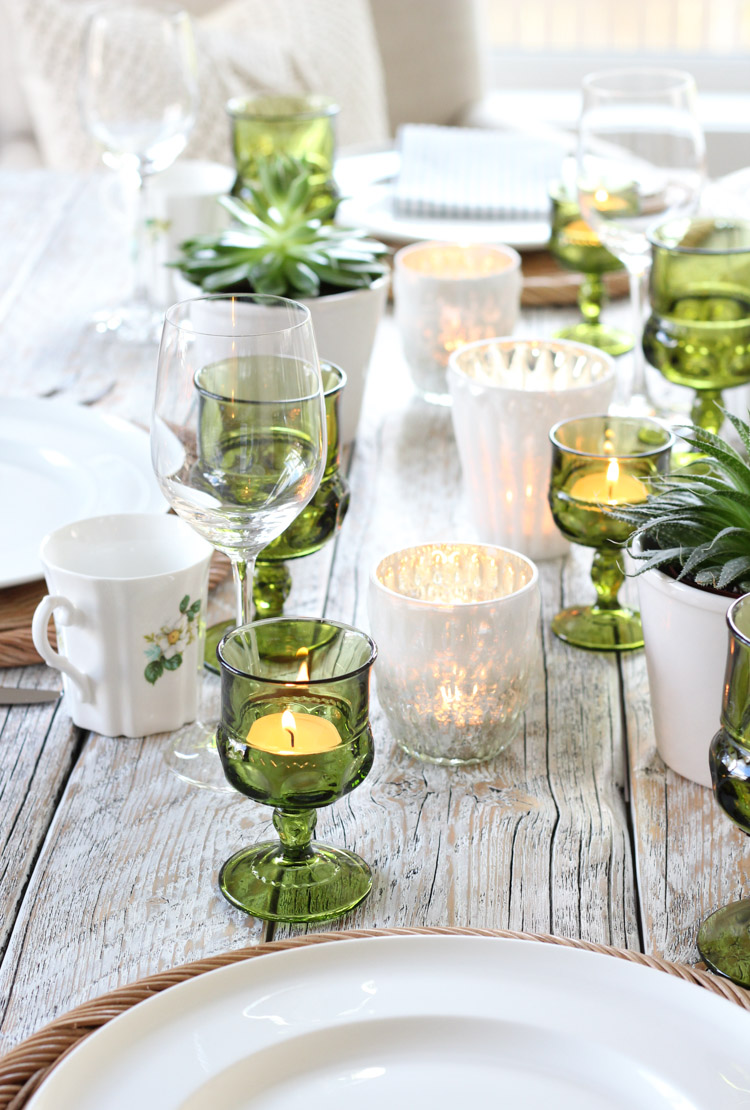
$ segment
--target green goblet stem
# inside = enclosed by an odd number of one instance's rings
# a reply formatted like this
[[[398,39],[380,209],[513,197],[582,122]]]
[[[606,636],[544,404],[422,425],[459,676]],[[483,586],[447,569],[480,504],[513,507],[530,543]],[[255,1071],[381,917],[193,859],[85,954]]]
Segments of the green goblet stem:
[[[596,608],[603,610],[614,610],[619,609],[618,592],[624,580],[624,571],[621,564],[619,549],[595,549],[591,572],[591,578],[597,594],[597,601]]]
[[[583,275],[583,279],[579,288],[578,297],[578,307],[587,324],[594,326],[599,326],[601,312],[608,299],[605,286],[602,278],[599,274],[588,273]]]
[[[283,849],[282,856],[285,863],[295,863],[312,857],[311,841],[317,822],[317,814],[314,809],[295,811],[276,807],[273,812],[273,824],[278,834]]]
[[[696,397],[691,408],[691,419],[694,424],[718,436],[724,419],[720,406],[723,402],[722,393],[718,390],[702,390],[696,392]]]
[[[282,615],[284,604],[291,590],[292,582],[291,574],[285,563],[281,562],[267,563],[259,559],[256,564],[253,588],[253,601],[259,618],[267,618],[278,617]]]

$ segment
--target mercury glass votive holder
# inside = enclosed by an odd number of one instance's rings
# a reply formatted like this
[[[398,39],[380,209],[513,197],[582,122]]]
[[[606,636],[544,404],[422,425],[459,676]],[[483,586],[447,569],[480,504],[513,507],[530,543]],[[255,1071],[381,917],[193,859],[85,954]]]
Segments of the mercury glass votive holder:
[[[367,634],[334,621],[281,617],[242,626],[227,633],[218,646],[222,691],[217,746],[226,778],[234,788],[252,800],[274,807],[273,822],[279,838],[237,851],[222,867],[219,877],[220,890],[231,904],[258,918],[290,922],[316,922],[338,917],[352,909],[368,895],[373,880],[368,865],[351,851],[312,841],[319,808],[333,804],[360,784],[372,768],[374,748],[369,719],[369,677],[378,650]]]
[[[537,657],[539,605],[538,572],[532,561],[519,554],[496,546],[458,543],[435,543],[412,547],[390,554],[379,562],[370,579],[368,604],[371,627],[380,647],[376,672],[378,696],[396,742],[411,756],[437,764],[457,765],[478,763],[496,757],[517,735],[528,698],[530,674]]]
[[[550,459],[549,426],[564,417],[606,411],[615,391],[615,369],[611,357],[593,347],[562,340],[494,338],[467,345],[450,357],[448,379],[453,402],[451,413],[472,520],[478,539],[519,550],[535,561],[565,555],[569,545],[553,521],[547,498]]]
[[[650,277],[651,314],[644,329],[643,348],[646,358],[668,381],[697,391],[690,417],[694,423],[717,434],[723,422],[722,390],[750,383],[750,221],[731,218],[698,217],[670,220],[651,232],[652,262]]]
[[[413,244],[398,251],[394,257],[393,288],[396,320],[410,372],[417,391],[428,402],[444,405],[451,403],[446,374],[450,355],[469,342],[512,333],[518,316],[521,290],[521,259],[516,251],[505,245],[460,245],[448,243],[429,242]]]
[[[571,542],[595,548],[591,576],[597,598],[593,605],[577,605],[559,612],[552,621],[553,633],[572,646],[601,651],[624,651],[643,647],[640,613],[620,603],[618,593],[624,579],[624,546],[632,531],[632,525],[617,518],[617,508],[645,501],[650,491],[653,476],[668,471],[675,436],[659,422],[650,418],[604,415],[589,415],[555,423],[549,434],[553,446],[549,499],[551,511],[558,528]]]
[[[317,94],[264,95],[230,98],[226,107],[232,126],[232,144],[237,176],[232,192],[240,196],[245,187],[257,183],[258,162],[275,155],[288,155],[303,161],[309,169],[311,184],[322,206],[337,194],[332,178],[336,142],[335,123],[340,107],[329,97]]]

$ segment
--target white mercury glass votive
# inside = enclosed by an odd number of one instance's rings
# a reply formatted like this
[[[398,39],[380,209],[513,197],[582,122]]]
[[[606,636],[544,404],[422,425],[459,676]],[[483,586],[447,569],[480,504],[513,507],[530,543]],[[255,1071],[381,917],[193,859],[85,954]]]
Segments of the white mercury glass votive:
[[[512,332],[518,316],[521,290],[521,258],[513,248],[503,245],[462,245],[447,243],[430,242],[410,245],[399,250],[394,257],[393,286],[396,318],[407,362],[416,388],[428,402],[450,404],[446,375],[448,360],[453,352],[470,342]]]
[[[570,546],[554,523],[547,501],[551,452],[548,430],[558,421],[576,416],[606,412],[616,386],[613,358],[594,348],[570,340],[494,338],[467,345],[450,358],[448,378],[453,401],[452,418],[472,520],[479,540],[512,547],[537,560],[564,555]]]
[[[516,736],[527,701],[530,671],[538,655],[539,588],[537,567],[522,555],[499,547],[459,543],[436,543],[407,548],[382,558],[371,576],[368,604],[372,633],[379,650],[375,671],[379,699],[396,740],[408,754],[431,762],[454,765],[480,762],[496,756]]]

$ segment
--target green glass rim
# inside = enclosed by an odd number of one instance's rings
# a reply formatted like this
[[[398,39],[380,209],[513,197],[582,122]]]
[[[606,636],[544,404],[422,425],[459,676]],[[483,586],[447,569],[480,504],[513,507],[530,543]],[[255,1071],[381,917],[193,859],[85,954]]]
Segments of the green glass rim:
[[[539,573],[537,565],[527,556],[517,550],[487,543],[462,541],[437,541],[433,543],[414,544],[404,548],[398,549],[383,556],[372,569],[370,579],[377,589],[400,602],[417,607],[442,611],[456,609],[478,608],[496,605],[516,598],[533,589],[538,583]],[[409,552],[416,552],[423,549],[435,549],[444,547],[476,549],[481,548],[491,553],[510,555],[528,566],[531,573],[528,581],[518,588],[509,593],[481,600],[442,602],[415,597],[395,590],[384,584],[379,576],[380,569],[386,561]]]
[[[311,687],[329,685],[357,677],[371,668],[377,657],[378,651],[377,645],[367,633],[350,625],[326,618],[296,617],[282,616],[256,621],[230,629],[221,639],[216,650],[220,666],[238,677],[252,679],[265,685],[284,687],[299,685]],[[293,624],[300,621],[328,627],[355,634],[369,645],[370,653],[367,659],[359,666],[351,671],[324,678],[310,678],[301,682],[294,679],[279,679],[253,673],[234,666],[226,660],[223,650],[226,643],[248,629]]]
[[[651,246],[657,249],[666,250],[673,254],[698,255],[710,257],[750,254],[750,221],[739,217],[676,217],[648,231],[647,237]],[[683,227],[683,235],[692,227],[696,227],[702,223],[710,223],[718,232],[736,230],[746,232],[747,242],[742,246],[715,247],[715,248],[685,245],[665,237],[667,229]]]
[[[255,121],[288,122],[302,122],[322,118],[336,116],[340,111],[340,105],[331,98],[321,95],[274,95],[270,94],[253,97],[233,97],[228,100],[225,107],[229,116],[234,119],[245,119]],[[274,110],[272,105],[293,102],[306,106],[295,110],[288,107],[285,111],[279,107]],[[252,107],[267,104],[272,110],[265,112],[259,112]]]
[[[630,66],[611,69],[593,71],[582,78],[582,86],[584,90],[595,87],[598,93],[614,98],[628,97],[629,99],[650,98],[657,94],[666,94],[682,91],[696,90],[695,78],[687,71],[671,68]],[[659,83],[644,84],[642,88],[634,87],[625,89],[609,83],[625,77],[640,76],[644,78],[659,79]]]
[[[193,374],[194,386],[201,396],[224,404],[230,404],[236,407],[243,406],[253,406],[257,408],[272,407],[282,404],[290,404],[310,402],[319,398],[321,394],[317,391],[303,396],[291,397],[261,398],[249,400],[215,393],[201,385],[198,380],[198,375],[207,368],[202,367]],[[340,385],[331,388],[330,392],[340,389]],[[323,391],[324,396],[330,391]]]
[[[601,413],[563,419],[552,426],[549,432],[549,438],[553,445],[565,453],[583,458],[609,462],[613,459],[620,460],[639,459],[659,456],[674,448],[676,437],[664,423],[652,417],[640,417],[620,416]],[[621,453],[589,452],[565,445],[557,437],[558,431],[566,425],[591,420],[605,420],[614,425],[623,422],[644,424],[662,432],[666,438],[662,445],[649,445],[644,450],[633,453]]]
[[[748,647],[750,647],[750,631],[745,632],[739,627],[738,620],[739,610],[744,607],[745,602],[750,604],[750,592],[734,600],[729,606],[726,615],[726,621],[731,634]]]
[[[347,385],[347,376],[344,370],[338,365],[327,360],[320,360],[319,364],[320,366],[321,376],[326,373],[331,374],[333,378],[330,384],[326,387],[324,383],[323,393],[325,398],[334,395],[342,390]]]
[[[251,338],[266,335],[274,335],[292,332],[311,323],[311,315],[308,307],[298,301],[288,298],[265,294],[248,294],[218,293],[190,298],[176,303],[169,307],[165,313],[164,324],[197,335],[219,338]],[[210,331],[199,329],[194,326],[178,322],[173,318],[173,314],[186,305],[198,302],[220,302],[264,305],[270,307],[293,306],[303,314],[300,320],[282,327],[261,330],[253,329],[247,331],[236,329],[217,331]]]

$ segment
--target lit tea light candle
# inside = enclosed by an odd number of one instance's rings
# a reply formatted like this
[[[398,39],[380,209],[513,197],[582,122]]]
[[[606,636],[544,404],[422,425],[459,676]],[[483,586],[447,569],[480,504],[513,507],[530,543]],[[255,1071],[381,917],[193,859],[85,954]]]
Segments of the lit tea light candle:
[[[645,484],[630,473],[621,473],[617,459],[611,459],[606,469],[592,471],[577,479],[570,488],[569,495],[574,499],[601,505],[631,504],[646,501],[648,494]]]
[[[333,724],[324,718],[307,713],[294,715],[288,708],[282,712],[268,714],[254,721],[249,731],[247,739],[249,745],[254,748],[282,756],[312,755],[331,750],[341,745],[341,737]]]

